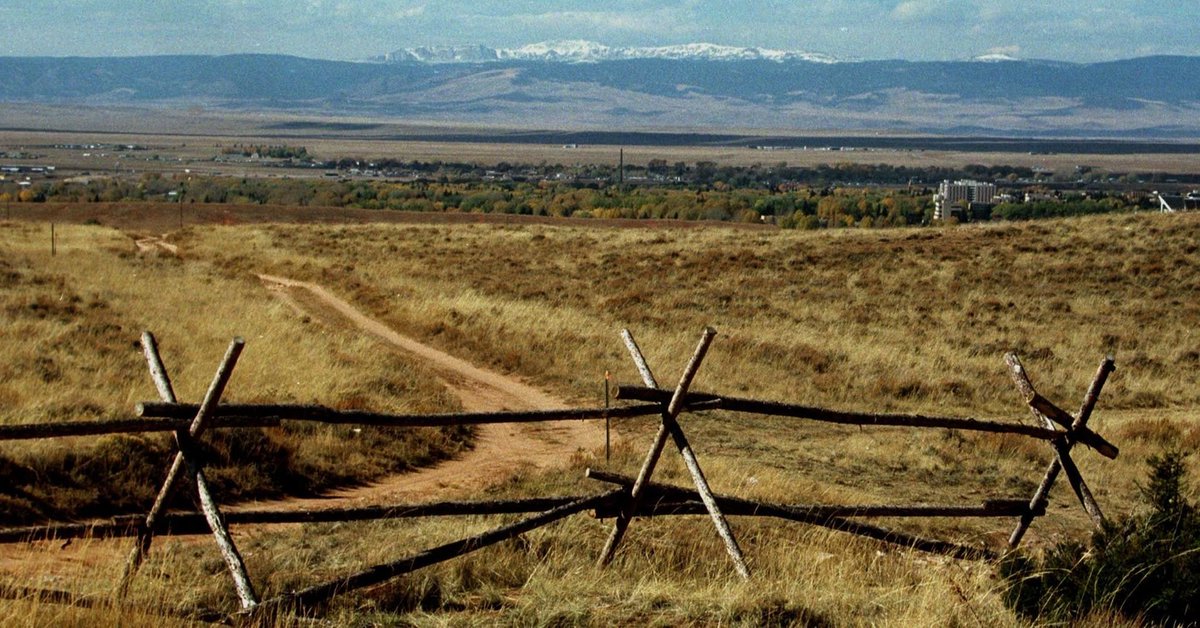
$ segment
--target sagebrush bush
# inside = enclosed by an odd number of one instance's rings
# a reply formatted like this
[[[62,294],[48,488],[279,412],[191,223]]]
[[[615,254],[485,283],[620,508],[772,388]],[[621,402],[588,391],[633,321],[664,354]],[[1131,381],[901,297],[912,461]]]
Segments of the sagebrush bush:
[[[1000,569],[1006,583],[1005,602],[1023,617],[1039,621],[1062,621],[1078,619],[1092,613],[1114,612],[1154,624],[1173,625],[1195,625],[1200,623],[1200,512],[1187,500],[1185,453],[1170,451],[1149,458],[1150,473],[1147,483],[1140,488],[1148,511],[1109,522],[1093,536],[1089,545],[1073,541],[1059,543],[1038,560],[1023,554],[1012,554],[1001,562]]]

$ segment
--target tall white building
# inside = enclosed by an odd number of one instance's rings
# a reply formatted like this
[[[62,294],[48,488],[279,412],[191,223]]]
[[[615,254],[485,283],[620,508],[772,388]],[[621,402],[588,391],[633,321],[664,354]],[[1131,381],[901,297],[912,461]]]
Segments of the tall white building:
[[[992,205],[996,194],[996,186],[991,183],[982,182],[971,180],[960,180],[952,182],[945,180],[940,184],[939,189],[934,198],[935,203],[934,220],[942,220],[947,219],[960,212],[963,206],[969,207],[973,203]]]

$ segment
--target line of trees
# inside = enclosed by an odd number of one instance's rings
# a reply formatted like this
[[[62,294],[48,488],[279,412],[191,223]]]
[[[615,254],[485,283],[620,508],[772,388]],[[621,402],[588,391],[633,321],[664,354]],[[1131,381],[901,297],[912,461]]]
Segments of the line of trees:
[[[1126,211],[1132,208],[1129,202],[1121,198],[1113,196],[1106,196],[1102,198],[1091,198],[1076,195],[1057,200],[1046,200],[1021,203],[1000,203],[991,210],[991,219],[1014,220],[1027,220]]]
[[[83,181],[48,179],[29,183],[0,182],[0,202],[173,202],[343,207],[424,212],[465,212],[608,218],[664,219],[769,222],[785,228],[874,228],[929,224],[933,214],[932,189],[916,187],[808,186],[785,182],[775,187],[737,187],[722,181],[696,186],[666,185],[617,186],[581,181],[540,181],[401,182],[378,179],[260,178],[177,176],[149,173],[137,178],[99,178]],[[971,213],[970,220],[1022,220],[1131,210],[1139,207],[1138,202],[1120,194],[1070,194],[1058,199],[997,205],[988,212]]]
[[[576,182],[499,182],[451,183],[395,182],[373,179],[326,180],[322,179],[204,177],[176,178],[151,173],[137,179],[99,178],[84,182],[46,180],[19,188],[13,183],[0,183],[0,202],[182,202],[340,207],[427,212],[464,212],[612,218],[665,219],[770,222],[793,228],[903,226],[927,222],[932,211],[929,190],[785,186],[775,189],[752,188],[738,189],[722,182],[694,188],[663,186],[620,187],[587,185]]]

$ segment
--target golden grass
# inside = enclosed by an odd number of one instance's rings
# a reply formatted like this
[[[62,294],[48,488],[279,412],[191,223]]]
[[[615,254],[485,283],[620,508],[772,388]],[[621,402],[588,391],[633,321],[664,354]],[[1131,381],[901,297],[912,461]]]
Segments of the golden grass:
[[[373,312],[444,347],[527,376],[583,391],[604,367],[629,369],[613,331],[624,326],[633,328],[655,364],[683,363],[703,325],[712,323],[721,333],[701,382],[718,381],[730,392],[753,390],[757,395],[912,409],[933,405],[961,410],[1012,411],[1012,393],[1000,357],[1009,349],[1020,352],[1044,393],[1065,403],[1079,399],[1101,356],[1115,352],[1119,369],[1106,396],[1105,408],[1150,408],[1194,405],[1198,394],[1189,377],[1200,343],[1191,333],[1200,306],[1183,296],[1197,289],[1197,218],[1136,215],[1078,221],[956,229],[821,234],[736,232],[717,228],[681,231],[559,229],[551,227],[433,226],[272,227],[207,231],[191,250],[241,272],[258,265],[337,286]],[[256,254],[219,252],[217,243],[236,240]]]
[[[1101,432],[1149,413],[1175,411],[1187,422],[1200,399],[1195,379],[1200,304],[1187,296],[1200,289],[1199,217],[1143,214],[964,228],[821,233],[742,232],[718,228],[681,230],[472,225],[277,226],[218,228],[182,234],[184,250],[242,274],[254,268],[324,283],[398,328],[449,351],[595,402],[605,369],[624,382],[639,382],[615,332],[631,327],[664,385],[673,383],[705,324],[720,331],[694,388],[846,409],[949,413],[1031,422],[1001,360],[1007,350],[1019,352],[1040,391],[1073,412],[1104,354],[1115,353],[1118,370],[1110,379],[1093,422]],[[755,466],[838,486],[844,498],[935,500],[1031,493],[1046,463],[1047,447],[1017,439],[894,430],[860,430],[719,415],[687,419],[697,433],[697,450],[737,461],[752,451]],[[1115,464],[1081,452],[1080,463],[1100,494],[1129,504],[1141,460],[1161,444],[1134,440]],[[1082,530],[1082,520],[1064,497],[1051,511],[1067,510],[1068,529]],[[231,240],[254,254],[223,252]]]
[[[189,264],[164,252],[137,253],[132,238],[105,228],[57,225],[58,254],[50,256],[47,225],[24,223],[5,225],[0,254],[0,324],[7,330],[0,341],[0,398],[4,403],[3,422],[86,420],[131,417],[136,402],[158,398],[136,344],[142,329],[154,330],[179,399],[196,402],[203,396],[227,343],[236,335],[244,336],[248,345],[228,387],[227,401],[312,403],[398,412],[438,411],[458,408],[457,402],[432,375],[420,366],[365,339],[307,321],[265,291],[252,277],[236,277],[204,264]],[[462,430],[407,432],[303,426],[214,434],[209,440],[216,456],[209,477],[225,497],[319,491],[330,486],[358,482],[440,458],[463,447]],[[0,453],[27,493],[0,496],[8,515],[24,521],[37,514],[57,517],[146,508],[170,451],[166,434],[147,436],[115,436],[88,441],[27,441],[0,445]],[[50,478],[63,492],[39,486],[38,478]],[[235,457],[257,458],[260,464],[249,467]]]
[[[1019,350],[1039,390],[1073,412],[1104,353],[1115,352],[1118,368],[1106,388],[1092,425],[1123,448],[1115,462],[1080,447],[1075,458],[1110,517],[1132,510],[1147,455],[1196,440],[1197,275],[1200,216],[1132,215],[951,229],[807,233],[473,225],[258,226],[193,228],[173,236],[184,258],[171,273],[199,273],[213,286],[240,286],[253,302],[252,271],[317,281],[401,330],[470,360],[518,375],[589,405],[598,401],[605,369],[624,382],[638,382],[615,332],[631,327],[663,385],[673,384],[704,324],[720,331],[695,388],[846,409],[949,413],[1031,422],[1000,361],[1005,350]],[[797,525],[739,519],[733,522],[757,576],[751,585],[738,584],[705,518],[636,521],[613,568],[600,572],[592,566],[609,524],[579,516],[507,544],[423,571],[334,604],[329,616],[335,622],[708,625],[723,624],[1019,625],[999,600],[1001,585],[987,565],[936,559]],[[987,497],[1029,497],[1051,457],[1048,445],[1021,439],[945,432],[834,427],[713,412],[683,421],[715,490],[781,502],[977,502]],[[260,588],[277,593],[495,525],[495,519],[464,519],[279,527],[239,538]],[[166,542],[142,595],[200,578],[194,604],[232,609],[233,595],[207,542]],[[1026,540],[1032,547],[1087,535],[1086,518],[1063,485]],[[905,530],[998,546],[1012,527],[1009,520],[882,521]],[[520,475],[493,495],[567,494],[585,490],[581,464],[559,473]],[[610,467],[633,473],[654,423],[646,419],[618,426],[625,437]],[[329,392],[296,373],[297,381],[274,380],[272,394],[328,401]],[[688,483],[677,456],[668,451],[657,477],[675,484]],[[218,336],[194,368],[201,383],[224,343]],[[279,323],[312,342],[321,337],[281,310]]]

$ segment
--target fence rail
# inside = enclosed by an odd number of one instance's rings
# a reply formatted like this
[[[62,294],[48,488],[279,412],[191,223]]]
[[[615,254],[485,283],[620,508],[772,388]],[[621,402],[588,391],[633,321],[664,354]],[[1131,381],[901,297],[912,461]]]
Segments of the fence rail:
[[[243,609],[227,618],[284,610],[311,612],[333,597],[463,555],[590,509],[598,519],[614,519],[613,529],[600,555],[599,566],[612,559],[632,521],[638,517],[709,515],[738,573],[744,579],[751,575],[726,517],[770,517],[818,526],[913,549],[967,559],[993,559],[997,550],[922,537],[860,521],[871,518],[947,517],[1018,518],[1007,548],[1016,548],[1034,519],[1045,515],[1048,495],[1060,474],[1065,474],[1077,498],[1096,525],[1102,525],[1104,515],[1070,455],[1073,444],[1083,443],[1109,459],[1120,454],[1117,447],[1086,426],[1114,364],[1111,357],[1103,360],[1077,414],[1070,415],[1037,392],[1016,355],[1005,356],[1011,377],[1040,426],[976,418],[854,412],[689,391],[716,332],[707,328],[674,390],[662,389],[629,331],[621,332],[644,386],[618,386],[617,399],[641,402],[630,406],[550,410],[397,415],[294,404],[225,404],[219,402],[243,343],[235,338],[201,404],[178,403],[152,333],[143,333],[142,348],[161,400],[136,404],[137,418],[87,422],[63,422],[0,426],[0,441],[173,431],[178,451],[148,515],[127,515],[97,521],[0,528],[0,544],[45,539],[137,537],[118,590],[124,596],[155,536],[212,534],[226,562]],[[451,501],[310,510],[244,510],[222,512],[207,485],[199,440],[207,430],[279,426],[285,420],[400,428],[627,418],[659,415],[660,427],[636,478],[590,468],[586,477],[611,486],[601,493],[503,500]],[[685,413],[718,410],[730,412],[863,426],[955,430],[1018,435],[1048,442],[1053,457],[1032,499],[995,499],[976,504],[777,504],[713,493],[678,419]],[[359,521],[419,517],[530,514],[527,518],[472,536],[261,602],[227,528],[231,525]],[[694,487],[665,486],[651,479],[668,439],[678,448]],[[176,478],[184,473],[192,479],[203,509],[198,512],[165,512]],[[32,597],[65,603],[94,604],[95,600],[59,591],[25,592]]]

